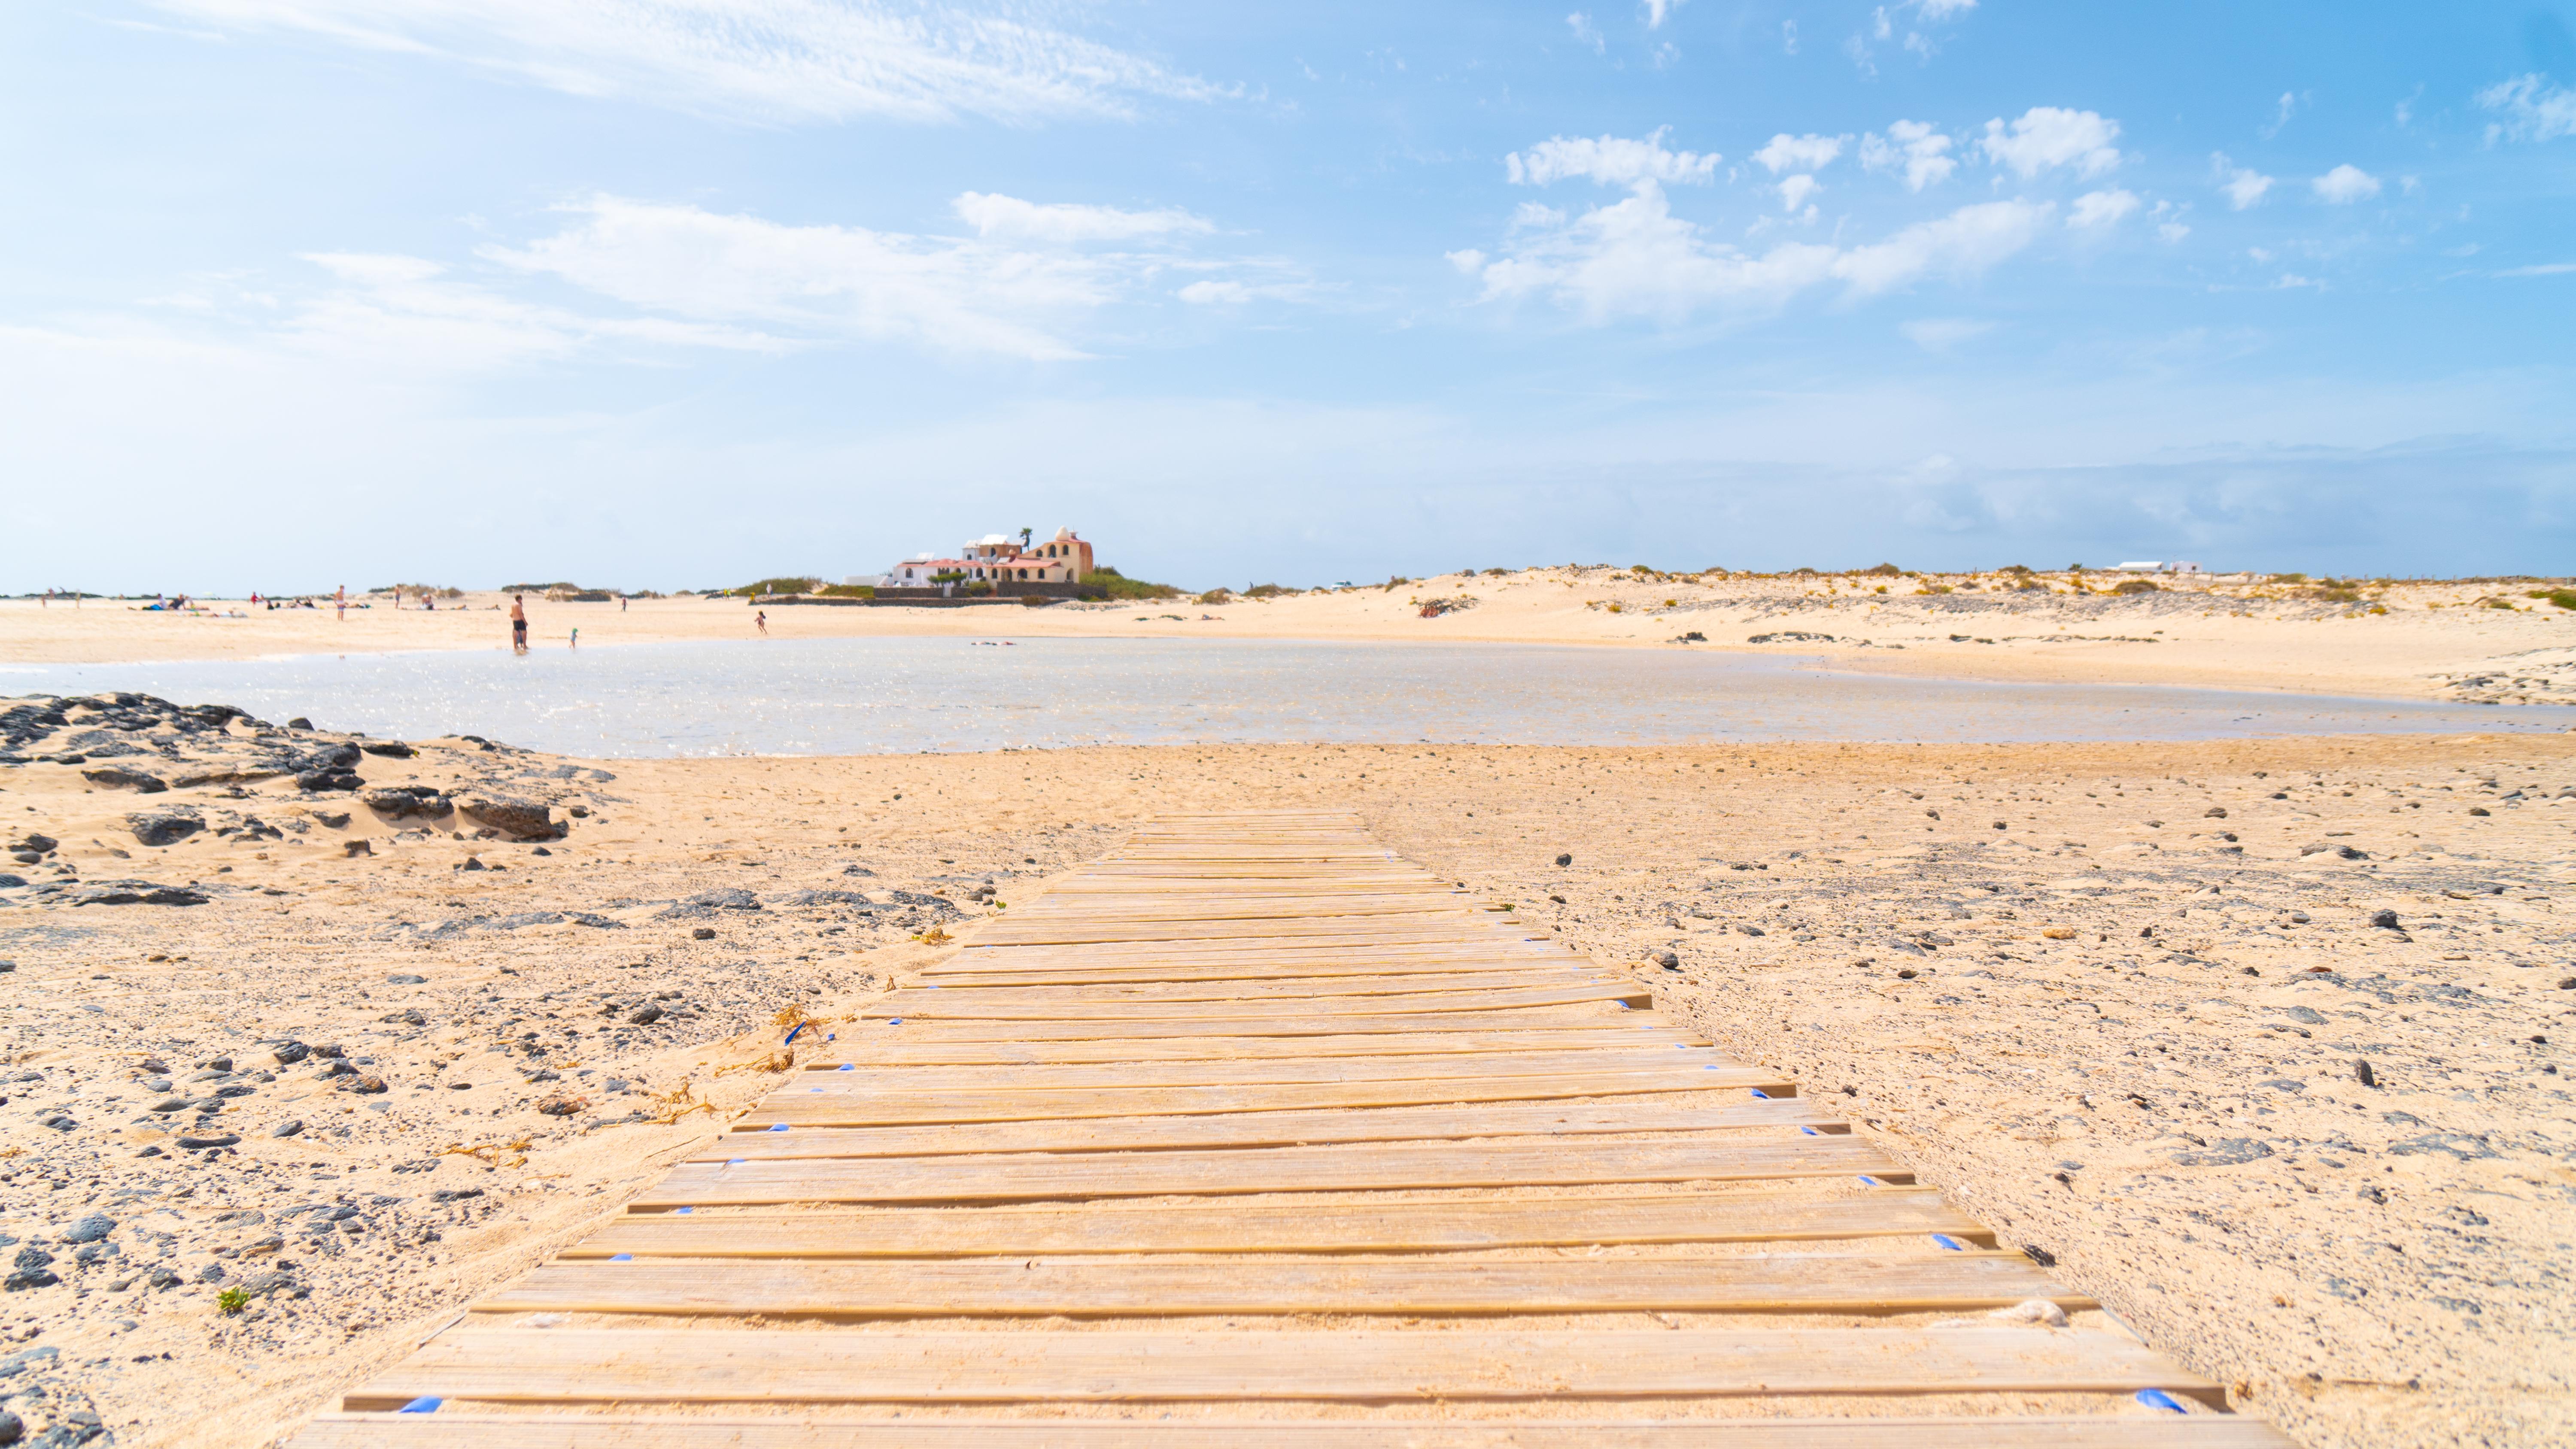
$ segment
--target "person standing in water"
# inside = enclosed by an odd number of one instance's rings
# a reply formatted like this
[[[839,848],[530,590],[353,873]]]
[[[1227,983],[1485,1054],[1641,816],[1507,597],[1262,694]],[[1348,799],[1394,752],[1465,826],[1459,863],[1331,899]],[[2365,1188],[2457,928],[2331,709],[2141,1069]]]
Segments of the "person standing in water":
[[[579,631],[577,627],[573,627],[570,631],[569,639],[571,648],[577,649]]]
[[[518,653],[526,653],[528,648],[527,638],[528,622],[524,607],[523,595],[514,595],[510,613],[513,649]]]

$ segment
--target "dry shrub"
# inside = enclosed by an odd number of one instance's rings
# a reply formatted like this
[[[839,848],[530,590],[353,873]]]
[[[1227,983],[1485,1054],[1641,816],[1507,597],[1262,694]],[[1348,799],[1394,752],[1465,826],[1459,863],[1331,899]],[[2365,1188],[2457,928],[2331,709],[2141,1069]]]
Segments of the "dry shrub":
[[[470,1145],[454,1144],[440,1150],[438,1156],[455,1155],[467,1157],[482,1163],[488,1167],[516,1167],[524,1164],[533,1142],[530,1137],[522,1136],[507,1143]]]

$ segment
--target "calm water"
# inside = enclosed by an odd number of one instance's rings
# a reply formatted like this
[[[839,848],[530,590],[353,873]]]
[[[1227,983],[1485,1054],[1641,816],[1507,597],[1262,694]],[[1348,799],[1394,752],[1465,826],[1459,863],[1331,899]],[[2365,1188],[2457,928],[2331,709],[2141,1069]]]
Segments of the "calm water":
[[[1820,672],[1788,657],[1508,645],[1357,645],[1262,641],[1021,640],[1007,647],[949,639],[845,639],[619,646],[576,652],[436,652],[148,665],[0,666],[0,693],[140,690],[187,703],[230,702],[272,721],[307,715],[321,726],[400,738],[470,732],[538,749],[590,757],[962,751],[1004,747],[1278,741],[1636,744],[1718,740],[1991,741],[2165,739],[2359,732],[2576,729],[2576,709],[2459,706],[2150,687],[1986,684]]]

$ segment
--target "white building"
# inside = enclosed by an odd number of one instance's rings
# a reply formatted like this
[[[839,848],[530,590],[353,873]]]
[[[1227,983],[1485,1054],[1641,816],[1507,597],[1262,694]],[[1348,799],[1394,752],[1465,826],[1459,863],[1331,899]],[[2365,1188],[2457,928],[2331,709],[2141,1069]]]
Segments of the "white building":
[[[1019,584],[1023,583],[1068,584],[1079,582],[1096,569],[1093,545],[1068,528],[1063,528],[1041,543],[1025,532],[1017,537],[993,533],[966,542],[954,558],[924,551],[900,560],[880,577],[849,580],[884,588],[946,587],[961,583]]]

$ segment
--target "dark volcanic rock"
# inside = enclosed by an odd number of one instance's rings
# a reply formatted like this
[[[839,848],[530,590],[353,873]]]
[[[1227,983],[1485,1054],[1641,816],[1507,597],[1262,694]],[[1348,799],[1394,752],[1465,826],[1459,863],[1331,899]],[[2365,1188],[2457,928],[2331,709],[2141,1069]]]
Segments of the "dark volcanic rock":
[[[168,810],[129,814],[127,822],[138,842],[151,847],[167,846],[196,833],[204,828],[204,820],[193,811]]]
[[[551,818],[550,807],[542,803],[509,797],[474,796],[464,798],[456,802],[460,812],[468,818],[503,833],[522,838],[553,838],[562,832]]]
[[[83,777],[95,784],[111,788],[133,788],[139,793],[147,794],[165,792],[169,787],[167,782],[157,776],[120,766],[111,765],[83,770]]]
[[[400,741],[370,741],[358,746],[366,754],[391,758],[413,758],[417,752],[412,746]]]

